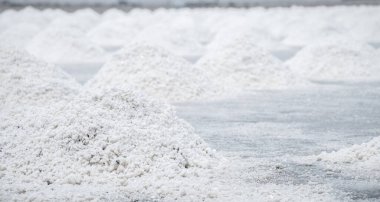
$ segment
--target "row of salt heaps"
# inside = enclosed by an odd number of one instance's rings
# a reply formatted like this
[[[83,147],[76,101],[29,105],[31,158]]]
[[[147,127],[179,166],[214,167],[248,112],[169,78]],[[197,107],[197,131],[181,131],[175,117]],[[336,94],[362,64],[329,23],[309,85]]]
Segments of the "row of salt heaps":
[[[39,11],[30,7],[17,12],[10,10],[3,12],[0,16],[0,39],[5,42],[0,45],[21,47],[40,59],[65,67],[69,65],[77,71],[96,71],[92,69],[86,70],[81,64],[100,66],[105,63],[113,63],[116,59],[112,59],[116,50],[129,49],[136,44],[146,44],[164,49],[173,55],[184,58],[191,63],[183,66],[196,66],[188,69],[198,69],[209,81],[209,94],[227,94],[246,89],[276,89],[302,86],[307,83],[306,79],[314,80],[349,79],[367,79],[367,75],[376,78],[379,72],[378,52],[371,45],[375,46],[380,40],[379,18],[373,17],[378,15],[378,7],[368,7],[294,8],[265,9],[257,8],[245,10],[231,9],[168,10],[160,9],[153,11],[135,9],[127,13],[116,9],[111,9],[101,14],[89,9],[79,10],[73,13],[67,13],[60,10],[49,10]],[[186,95],[172,100],[169,96],[169,101],[179,101],[194,100],[195,96]],[[144,80],[138,86],[149,89],[145,84],[153,82]],[[132,76],[132,72],[128,70],[123,73]],[[111,77],[114,75],[104,75],[96,77]],[[182,68],[176,74],[184,74]],[[187,89],[192,92],[198,89]],[[166,85],[173,84],[163,81]]]

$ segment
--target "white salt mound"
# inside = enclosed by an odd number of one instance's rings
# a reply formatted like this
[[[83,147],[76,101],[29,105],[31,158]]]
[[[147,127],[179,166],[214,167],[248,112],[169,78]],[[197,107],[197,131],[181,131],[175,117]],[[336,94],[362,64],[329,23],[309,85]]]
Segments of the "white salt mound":
[[[6,28],[9,26],[13,26],[17,24],[33,24],[39,26],[37,27],[42,27],[46,26],[49,22],[50,20],[48,16],[45,16],[45,13],[42,12],[37,9],[30,7],[26,7],[21,10],[17,11],[15,11],[10,9],[0,13],[0,33],[1,31],[1,27],[5,27]]]
[[[171,53],[184,58],[191,62],[197,61],[204,52],[204,48],[198,39],[198,37],[194,27],[178,26],[174,23],[169,24],[165,23],[157,23],[157,24],[150,26],[143,30],[135,40],[139,42],[143,42],[149,44],[161,47],[171,52]]]
[[[375,49],[365,44],[361,44],[352,42],[350,43],[333,43],[317,44],[306,47],[300,51],[290,60],[286,62],[286,65],[299,75],[299,76],[313,80],[345,80],[368,79],[380,79],[380,64]]]
[[[68,15],[66,15],[56,19],[52,22],[51,22],[50,26],[59,27],[63,27],[67,29],[76,30],[83,31],[81,32],[86,32],[98,24],[100,20],[100,15],[93,10],[91,9],[80,9],[82,10],[77,10],[77,11]]]
[[[110,8],[103,12],[101,16],[101,20],[106,21],[116,19],[120,19],[126,17],[126,13],[123,11],[119,9],[114,8]]]
[[[43,60],[48,62],[64,64],[89,63],[100,63],[104,62],[105,58],[105,52],[98,46],[92,43],[86,36],[84,32],[78,29],[74,29],[69,27],[64,27],[51,25],[47,28],[39,33],[28,45],[26,50],[35,56]]]
[[[197,66],[209,73],[210,77],[216,80],[219,85],[227,87],[233,87],[237,89],[277,89],[286,88],[295,84],[295,79],[290,70],[282,65],[280,61],[264,50],[256,46],[256,43],[251,39],[249,35],[245,35],[234,38],[227,43],[206,53],[197,63]]]
[[[122,47],[129,42],[131,42],[140,31],[137,27],[135,22],[128,18],[124,17],[125,18],[112,19],[106,20],[101,23],[91,30],[87,35],[93,43],[97,44],[105,49],[109,50],[113,50],[118,49]]]
[[[41,29],[40,27],[34,24],[30,23],[20,23],[9,27],[4,31],[0,33],[0,39],[1,43],[0,46],[4,46],[15,47],[19,48],[24,49],[25,47]]]
[[[208,80],[204,75],[203,71],[196,68],[191,65],[185,60],[179,57],[174,56],[169,52],[159,47],[139,43],[135,43],[127,46],[112,57],[101,69],[94,78],[89,81],[86,86],[94,90],[101,89],[117,88],[124,89],[135,89],[153,97],[173,102],[179,102],[197,99],[209,93],[212,89],[209,85]]]
[[[341,26],[332,20],[322,20],[316,16],[312,16],[312,19],[306,20],[300,16],[298,20],[293,20],[296,22],[290,22],[284,31],[285,35],[283,40],[283,44],[291,46],[303,47],[313,43],[317,40],[322,40],[325,38],[338,37],[342,35],[346,30]],[[301,15],[304,16],[304,14]]]
[[[341,165],[352,166],[361,169],[359,170],[368,169],[373,171],[371,172],[380,171],[380,137],[374,137],[371,141],[358,145],[354,145],[350,147],[341,149],[340,150],[329,153],[324,152],[316,157],[318,161],[320,161],[332,164],[336,164],[337,166]]]
[[[276,39],[264,30],[260,30],[253,27],[252,22],[244,18],[238,23],[234,23],[229,25],[225,25],[218,30],[211,42],[207,46],[207,51],[216,51],[219,49],[229,45],[229,44],[233,43],[233,40],[238,40],[238,38],[247,38],[252,43],[256,46],[268,51],[273,51],[281,49],[284,49],[284,46]]]
[[[176,117],[175,113],[170,106],[150,100],[133,93],[111,90],[95,94],[84,93],[66,104],[59,104],[37,109],[31,109],[20,112],[14,111],[0,116],[0,156],[0,179],[1,183],[0,194],[8,200],[14,199],[19,200],[83,200],[87,197],[100,198],[107,198],[107,191],[111,191],[116,194],[110,199],[127,200],[155,200],[172,201],[177,199],[201,201],[211,196],[211,190],[204,187],[211,186],[212,174],[220,164],[220,158],[193,131],[192,127]],[[78,188],[77,192],[68,192],[57,194],[51,194],[51,190],[58,189],[72,185]],[[90,190],[100,190],[94,193]]]
[[[80,87],[75,81],[60,69],[46,63],[38,60],[25,52],[11,49],[0,49],[0,106],[5,105],[18,105],[22,104],[33,105],[44,105],[69,99],[71,96],[75,95]]]

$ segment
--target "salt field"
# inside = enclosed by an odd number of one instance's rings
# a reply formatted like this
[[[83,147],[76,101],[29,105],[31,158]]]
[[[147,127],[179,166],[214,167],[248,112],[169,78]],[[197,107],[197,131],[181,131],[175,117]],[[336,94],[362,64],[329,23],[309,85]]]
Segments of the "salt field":
[[[89,8],[70,11],[58,8],[38,9],[29,6],[19,10],[1,8],[0,19],[0,201],[372,201],[380,201],[380,6],[318,6],[314,7],[260,8],[191,8],[171,9],[163,8],[152,10],[137,8],[128,10],[106,9],[102,12]]]

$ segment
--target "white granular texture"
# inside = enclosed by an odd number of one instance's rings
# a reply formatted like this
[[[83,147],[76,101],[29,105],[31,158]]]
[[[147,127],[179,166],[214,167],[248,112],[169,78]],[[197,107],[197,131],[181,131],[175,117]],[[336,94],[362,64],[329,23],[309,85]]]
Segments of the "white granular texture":
[[[39,108],[9,109],[0,115],[0,166],[1,193],[3,199],[30,200],[84,200],[92,195],[95,199],[114,200],[154,200],[172,201],[176,199],[200,201],[215,196],[212,189],[204,190],[206,186],[211,186],[214,171],[221,165],[221,158],[212,150],[193,131],[192,127],[177,117],[170,106],[150,100],[133,93],[114,90],[110,90],[97,94],[90,94],[85,92],[66,104],[58,104]],[[76,186],[79,190],[51,195],[54,189],[60,190],[68,186],[68,190]],[[108,191],[115,194],[110,197]]]
[[[135,89],[153,97],[173,102],[187,101],[197,99],[209,93],[212,89],[209,84],[209,80],[205,76],[204,72],[194,67],[182,58],[172,55],[170,52],[158,47],[141,43],[134,43],[127,46],[112,57],[101,69],[94,78],[85,85],[93,90],[115,88],[128,89]]]
[[[343,174],[341,175],[351,176],[354,174],[356,178],[366,178],[370,180],[377,180],[380,176],[380,137],[376,137],[371,140],[367,142],[360,144],[355,145],[335,151],[327,153],[328,152],[323,152],[316,156],[310,156],[305,159],[313,163],[319,163],[328,170],[332,171],[336,171]]]
[[[320,43],[306,47],[296,54],[291,60],[287,61],[286,65],[302,77],[313,80],[347,80],[364,79],[379,78],[380,72],[380,64],[375,50],[371,47],[367,45],[358,43],[352,41],[347,43],[339,42],[332,42]]]
[[[40,61],[23,51],[12,49],[0,49],[0,110],[6,105],[12,105],[16,106],[25,104],[28,105],[47,105],[51,103],[67,100],[78,92],[80,85],[76,81],[61,70],[56,67]]]
[[[256,46],[256,43],[251,39],[249,35],[240,35],[242,36],[233,37],[228,43],[226,42],[218,48],[214,48],[210,51],[197,62],[197,66],[208,72],[211,78],[215,79],[219,85],[227,87],[233,87],[236,89],[278,89],[287,88],[297,82],[289,69],[282,65],[280,61],[264,50]]]
[[[380,169],[380,137],[374,137],[371,141],[358,145],[354,145],[350,147],[341,149],[340,150],[329,153],[324,152],[317,156],[317,160],[320,161],[329,162],[335,164],[365,164],[370,165],[370,163],[375,163],[372,165],[373,169]]]

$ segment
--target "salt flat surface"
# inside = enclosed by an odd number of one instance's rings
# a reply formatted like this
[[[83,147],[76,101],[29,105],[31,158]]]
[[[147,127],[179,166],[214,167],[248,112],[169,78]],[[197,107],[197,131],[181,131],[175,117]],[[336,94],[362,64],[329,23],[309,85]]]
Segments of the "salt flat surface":
[[[324,151],[332,151],[369,141],[380,134],[380,93],[378,85],[372,84],[338,85],[329,85],[325,84],[312,90],[253,91],[235,98],[213,102],[202,102],[177,105],[178,114],[193,125],[200,136],[214,148],[228,156],[234,157],[238,156],[250,162],[246,165],[248,172],[245,177],[253,184],[259,183],[258,189],[265,189],[265,186],[272,184],[287,184],[305,186],[311,184],[316,185],[328,185],[332,187],[333,193],[341,200],[355,200],[376,201],[380,200],[380,183],[379,170],[367,171],[367,175],[361,175],[357,172],[348,174],[338,170],[332,170],[326,167],[323,162],[303,163],[303,158],[312,155],[317,155]]]

